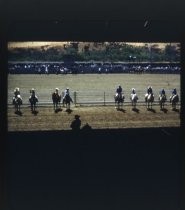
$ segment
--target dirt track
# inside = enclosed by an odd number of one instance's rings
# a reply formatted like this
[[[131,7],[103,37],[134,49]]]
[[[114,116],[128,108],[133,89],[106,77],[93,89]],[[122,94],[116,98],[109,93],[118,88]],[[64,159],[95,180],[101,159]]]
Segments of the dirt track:
[[[171,106],[166,106],[165,112],[160,110],[159,106],[154,106],[153,110],[146,110],[146,106],[139,106],[137,111],[132,110],[131,106],[126,106],[121,110],[117,110],[112,106],[86,107],[73,107],[71,112],[66,112],[65,108],[61,108],[63,109],[57,113],[55,113],[52,106],[50,107],[38,107],[38,114],[32,114],[29,107],[21,108],[22,115],[14,114],[14,108],[8,108],[8,130],[10,131],[47,130],[69,130],[71,124],[74,119],[75,115],[79,115],[81,122],[81,130],[87,122],[92,129],[111,128],[126,128],[159,127],[176,127],[180,126],[180,112],[178,108],[176,111],[171,110]]]

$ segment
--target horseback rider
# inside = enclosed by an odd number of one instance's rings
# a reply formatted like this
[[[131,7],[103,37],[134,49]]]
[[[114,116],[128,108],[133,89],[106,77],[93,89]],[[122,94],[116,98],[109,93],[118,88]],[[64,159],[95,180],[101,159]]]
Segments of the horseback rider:
[[[132,94],[136,94],[135,90],[136,89],[132,88]]]
[[[20,91],[18,87],[16,87],[14,91],[15,98],[17,98],[18,95],[20,95]]]
[[[14,104],[16,100],[17,102],[17,99],[21,99],[22,101],[22,97],[20,95],[20,90],[17,86],[14,90],[14,94],[13,101]]]
[[[59,88],[55,88],[55,93],[58,94],[59,94],[58,91],[59,93]]]
[[[33,98],[39,99],[38,98],[35,93],[35,89],[33,87],[30,91],[30,95],[31,93],[30,98],[30,99]]]
[[[147,91],[148,94],[153,94],[153,91],[151,86],[148,86]]]
[[[159,92],[159,102],[160,100],[162,104],[163,103],[167,100],[164,88]],[[162,109],[162,105],[161,103],[161,107]]]
[[[33,87],[30,91],[31,97],[35,97],[35,89]]]
[[[159,93],[160,93],[160,97],[161,96],[163,95],[166,96],[165,93],[164,87]]]
[[[164,87],[161,91],[161,95],[165,95],[165,92]]]
[[[64,92],[64,96],[63,99],[67,96],[65,95],[69,95],[70,97],[69,88],[67,87]]]
[[[172,92],[172,96],[176,95],[177,93],[177,91],[175,87]]]
[[[175,87],[172,91],[172,94],[171,99],[173,100],[177,94],[177,91]]]
[[[121,85],[119,85],[116,90],[116,95],[118,95],[122,96],[122,89]]]

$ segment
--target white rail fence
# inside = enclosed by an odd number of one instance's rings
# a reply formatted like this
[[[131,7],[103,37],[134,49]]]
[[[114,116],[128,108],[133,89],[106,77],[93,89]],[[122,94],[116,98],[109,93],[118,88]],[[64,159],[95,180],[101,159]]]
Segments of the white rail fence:
[[[114,98],[114,94],[116,94],[112,91],[96,91],[93,90],[89,91],[71,91],[70,95],[71,95],[73,102],[72,106],[80,106],[84,105],[85,106],[102,105],[106,106],[107,105],[115,105]],[[37,93],[37,94],[39,101],[38,106],[50,106],[53,104],[51,96],[51,94],[41,93]],[[141,90],[137,90],[137,94],[139,99],[137,105],[139,106],[141,105],[145,105],[145,102],[144,97],[146,93],[146,91]],[[23,106],[29,106],[29,93],[22,92],[21,95],[23,99]],[[130,97],[131,91],[124,91],[125,98],[124,103],[125,106],[131,105]],[[153,105],[159,105],[158,96],[159,98],[159,90],[155,91],[153,91],[154,93],[154,101]],[[171,94],[171,90],[166,90],[166,94],[167,98],[166,105],[169,105],[170,101],[169,101]],[[12,106],[12,98],[13,96],[8,95],[8,106]],[[179,98],[180,96],[180,90],[176,90],[178,91]],[[64,94],[62,91],[61,95],[63,96]],[[181,98],[178,104],[180,105]]]

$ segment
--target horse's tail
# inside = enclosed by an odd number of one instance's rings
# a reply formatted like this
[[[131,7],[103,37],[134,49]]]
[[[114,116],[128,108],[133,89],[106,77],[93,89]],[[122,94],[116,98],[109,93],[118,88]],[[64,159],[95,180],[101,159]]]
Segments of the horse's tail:
[[[15,105],[15,97],[13,97],[12,100],[12,104]]]
[[[122,93],[122,101],[124,102],[125,97]]]
[[[55,97],[55,93],[52,93],[52,99],[54,103]]]
[[[69,97],[69,101],[73,103],[73,101],[70,95]]]

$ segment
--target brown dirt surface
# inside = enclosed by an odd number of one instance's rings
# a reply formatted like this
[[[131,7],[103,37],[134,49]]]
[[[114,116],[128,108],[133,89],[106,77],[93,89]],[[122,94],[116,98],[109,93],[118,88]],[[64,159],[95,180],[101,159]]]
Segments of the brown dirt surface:
[[[165,111],[160,110],[159,106],[154,106],[152,110],[147,110],[145,106],[138,106],[136,111],[132,110],[131,106],[123,106],[123,109],[119,110],[112,106],[80,107],[73,107],[70,112],[67,112],[65,108],[62,107],[61,111],[55,113],[52,106],[49,107],[38,107],[37,112],[39,113],[35,114],[31,113],[30,108],[25,107],[21,109],[22,115],[15,114],[13,106],[8,108],[8,131],[25,131],[58,130],[71,130],[70,124],[74,121],[76,115],[80,115],[81,125],[81,130],[87,123],[93,129],[103,129],[108,128],[112,129],[117,128],[132,128],[155,127],[180,127],[180,110],[173,111],[170,106],[166,107]]]

